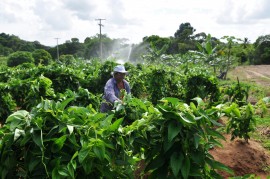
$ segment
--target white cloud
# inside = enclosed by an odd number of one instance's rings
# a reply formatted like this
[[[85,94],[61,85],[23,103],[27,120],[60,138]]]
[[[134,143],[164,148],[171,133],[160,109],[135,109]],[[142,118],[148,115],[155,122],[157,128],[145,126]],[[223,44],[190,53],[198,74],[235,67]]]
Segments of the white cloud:
[[[16,35],[25,40],[33,41],[38,40],[41,44],[54,46],[56,43],[55,37],[60,38],[58,43],[62,43],[74,37],[78,38],[81,42],[87,37],[93,36],[99,33],[98,18],[107,19],[103,21],[102,33],[106,33],[111,38],[129,38],[130,42],[137,43],[141,42],[143,37],[153,35],[158,35],[162,37],[166,37],[173,36],[181,23],[189,22],[196,30],[196,33],[204,32],[213,36],[219,38],[225,35],[230,35],[242,38],[246,37],[254,41],[261,35],[270,34],[268,28],[270,21],[270,1],[264,0],[218,0],[188,0],[157,0],[153,1],[147,0],[83,0],[64,0],[60,1],[46,0],[0,0],[0,11],[1,29],[4,33]]]

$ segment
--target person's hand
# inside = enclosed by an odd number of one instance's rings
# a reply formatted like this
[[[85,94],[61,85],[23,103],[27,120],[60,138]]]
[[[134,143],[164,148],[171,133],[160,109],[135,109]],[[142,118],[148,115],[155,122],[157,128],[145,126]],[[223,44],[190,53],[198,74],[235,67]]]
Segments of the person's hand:
[[[114,101],[114,105],[121,104],[123,103],[122,100],[118,99],[117,99]]]

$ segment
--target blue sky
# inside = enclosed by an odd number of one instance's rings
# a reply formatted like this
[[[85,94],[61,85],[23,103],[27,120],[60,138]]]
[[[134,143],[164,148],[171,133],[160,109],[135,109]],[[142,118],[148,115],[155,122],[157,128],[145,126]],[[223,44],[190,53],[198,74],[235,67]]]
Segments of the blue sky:
[[[59,1],[51,0],[0,0],[0,33],[14,34],[24,40],[33,41],[37,40],[42,44],[50,46],[56,46],[56,38],[59,38],[58,43],[62,43],[75,37],[82,43],[86,37],[94,36],[99,33],[98,18],[107,19],[101,22],[103,23],[102,32],[111,38],[128,38],[130,43],[137,43],[141,42],[143,37],[153,35],[158,35],[161,37],[166,37],[173,36],[181,23],[189,22],[196,30],[196,33],[204,32],[218,38],[226,35],[238,37],[242,39],[246,37],[253,43],[259,36],[270,34],[270,1],[264,0],[179,0],[157,0],[153,1],[147,0],[63,0]]]

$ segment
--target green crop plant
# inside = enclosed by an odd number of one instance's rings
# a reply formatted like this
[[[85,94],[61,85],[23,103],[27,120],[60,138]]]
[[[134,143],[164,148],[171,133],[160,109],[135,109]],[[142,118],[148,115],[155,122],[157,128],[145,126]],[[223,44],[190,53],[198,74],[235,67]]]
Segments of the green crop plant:
[[[231,140],[234,140],[236,137],[243,138],[247,143],[250,138],[250,132],[254,131],[255,129],[256,122],[254,114],[254,109],[252,105],[250,104],[245,105],[240,107],[235,103],[233,103],[233,104],[225,109],[224,110],[224,111],[229,118],[228,121],[226,128],[226,132],[229,133],[231,133]]]
[[[0,83],[0,123],[4,123],[6,119],[11,113],[15,111],[16,105],[16,103],[12,97],[12,95],[8,92],[8,88],[7,84],[3,83]]]
[[[86,107],[66,106],[74,99],[70,98],[60,102],[45,100],[30,112],[23,110],[17,111],[8,117],[6,123],[0,130],[0,162],[1,160],[0,170],[1,178],[34,178],[38,177],[43,178],[76,178],[80,177],[85,178],[95,178],[99,177],[112,178],[120,177],[121,178],[126,178],[131,175],[130,170],[132,158],[128,157],[123,150],[124,144],[120,145],[120,140],[117,136],[117,130],[124,119],[119,119],[112,123],[112,115],[106,116],[106,114],[96,113],[94,109],[90,106]]]

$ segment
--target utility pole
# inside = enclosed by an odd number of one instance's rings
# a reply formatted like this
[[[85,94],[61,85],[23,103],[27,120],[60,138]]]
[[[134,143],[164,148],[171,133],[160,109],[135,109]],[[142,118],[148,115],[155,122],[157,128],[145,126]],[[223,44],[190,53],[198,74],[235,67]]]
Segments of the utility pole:
[[[58,39],[61,39],[59,38],[55,38],[57,43],[57,59],[59,62],[59,54],[58,43]]]
[[[100,26],[100,32],[99,36],[100,44],[100,59],[102,59],[102,48],[101,35],[101,27],[104,25],[100,23],[102,22],[100,21],[105,20],[107,19],[94,19],[100,22],[99,23],[98,25]]]

